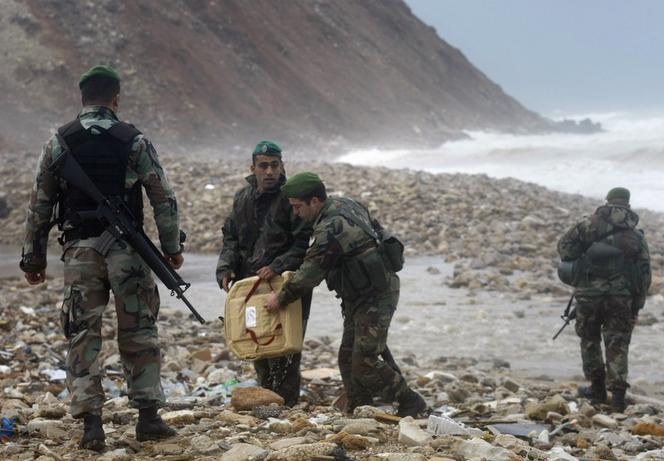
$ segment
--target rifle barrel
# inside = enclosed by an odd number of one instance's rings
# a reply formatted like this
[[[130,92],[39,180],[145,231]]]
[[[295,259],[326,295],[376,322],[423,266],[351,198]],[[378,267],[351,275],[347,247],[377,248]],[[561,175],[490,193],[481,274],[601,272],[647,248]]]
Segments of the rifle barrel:
[[[202,324],[205,324],[206,322],[204,319],[197,311],[185,296],[182,290],[180,289],[179,289],[175,291],[176,295],[176,297],[183,301],[197,320]]]
[[[572,320],[568,318],[562,326],[553,337],[552,339],[554,340],[558,339],[557,338],[567,326],[570,322]]]

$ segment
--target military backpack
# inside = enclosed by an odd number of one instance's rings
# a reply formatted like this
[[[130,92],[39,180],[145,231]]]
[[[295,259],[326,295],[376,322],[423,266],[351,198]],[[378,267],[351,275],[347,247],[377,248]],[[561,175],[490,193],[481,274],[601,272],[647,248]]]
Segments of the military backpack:
[[[581,287],[586,285],[592,280],[604,279],[606,280],[622,276],[626,279],[630,287],[630,291],[634,292],[640,288],[635,262],[639,252],[642,237],[639,230],[613,227],[613,229],[600,235],[596,240],[592,242],[578,259],[571,261],[562,261],[558,268],[558,277],[563,283],[575,287]]]

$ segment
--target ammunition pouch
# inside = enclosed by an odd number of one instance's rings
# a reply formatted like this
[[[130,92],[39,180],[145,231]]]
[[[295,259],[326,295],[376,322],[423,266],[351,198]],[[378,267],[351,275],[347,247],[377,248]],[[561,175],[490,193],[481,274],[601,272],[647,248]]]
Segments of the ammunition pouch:
[[[382,255],[388,268],[394,272],[400,271],[403,267],[405,259],[404,256],[404,245],[399,239],[392,235],[390,235],[383,231],[379,248]]]

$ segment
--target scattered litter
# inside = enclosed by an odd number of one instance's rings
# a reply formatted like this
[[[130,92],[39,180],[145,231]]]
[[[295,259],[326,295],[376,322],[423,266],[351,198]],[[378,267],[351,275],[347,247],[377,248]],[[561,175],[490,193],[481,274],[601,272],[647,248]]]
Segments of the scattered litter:
[[[433,435],[439,436],[446,435],[467,435],[478,436],[482,434],[481,430],[474,428],[467,427],[462,423],[456,421],[446,416],[442,415],[440,416],[432,415],[428,417],[427,427],[427,431]]]
[[[46,375],[49,379],[51,381],[61,381],[66,379],[66,371],[61,369],[46,369],[41,371],[42,374]]]
[[[486,427],[495,435],[502,434],[507,434],[528,440],[530,439],[533,433],[539,434],[544,431],[548,431],[550,427],[546,425],[530,423],[501,423],[497,424],[493,424]]]

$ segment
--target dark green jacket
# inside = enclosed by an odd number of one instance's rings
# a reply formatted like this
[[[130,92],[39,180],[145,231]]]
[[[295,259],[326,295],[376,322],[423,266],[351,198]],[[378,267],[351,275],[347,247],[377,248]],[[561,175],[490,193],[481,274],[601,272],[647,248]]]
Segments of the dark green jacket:
[[[335,197],[328,197],[313,225],[313,235],[303,263],[296,273],[282,288],[279,294],[279,304],[284,306],[319,284],[325,279],[329,289],[335,291],[342,300],[345,308],[352,309],[370,297],[399,290],[399,277],[386,266],[377,249],[377,243],[373,237],[347,217],[352,213],[358,219],[364,220],[366,225],[377,227],[366,208],[349,198]]]
[[[289,203],[278,187],[273,190],[260,193],[257,189],[255,175],[250,175],[245,179],[249,184],[235,194],[231,213],[226,220],[222,229],[223,235],[223,247],[219,257],[216,272],[217,281],[221,285],[223,276],[234,272],[237,279],[253,276],[259,268],[268,266],[278,274],[288,270],[295,271],[303,261],[311,233],[311,227],[295,216]],[[286,181],[282,174],[280,185]]]
[[[587,277],[583,278],[575,293],[581,296],[631,296],[633,300],[633,309],[637,310],[643,307],[651,281],[651,273],[648,246],[642,231],[636,228],[639,218],[629,207],[611,204],[599,207],[594,213],[576,224],[563,235],[558,243],[558,251],[562,261],[573,261],[581,258],[594,242],[602,242],[622,251],[621,270],[611,271],[612,260],[607,261],[602,268],[606,274],[595,275],[590,268]]]

